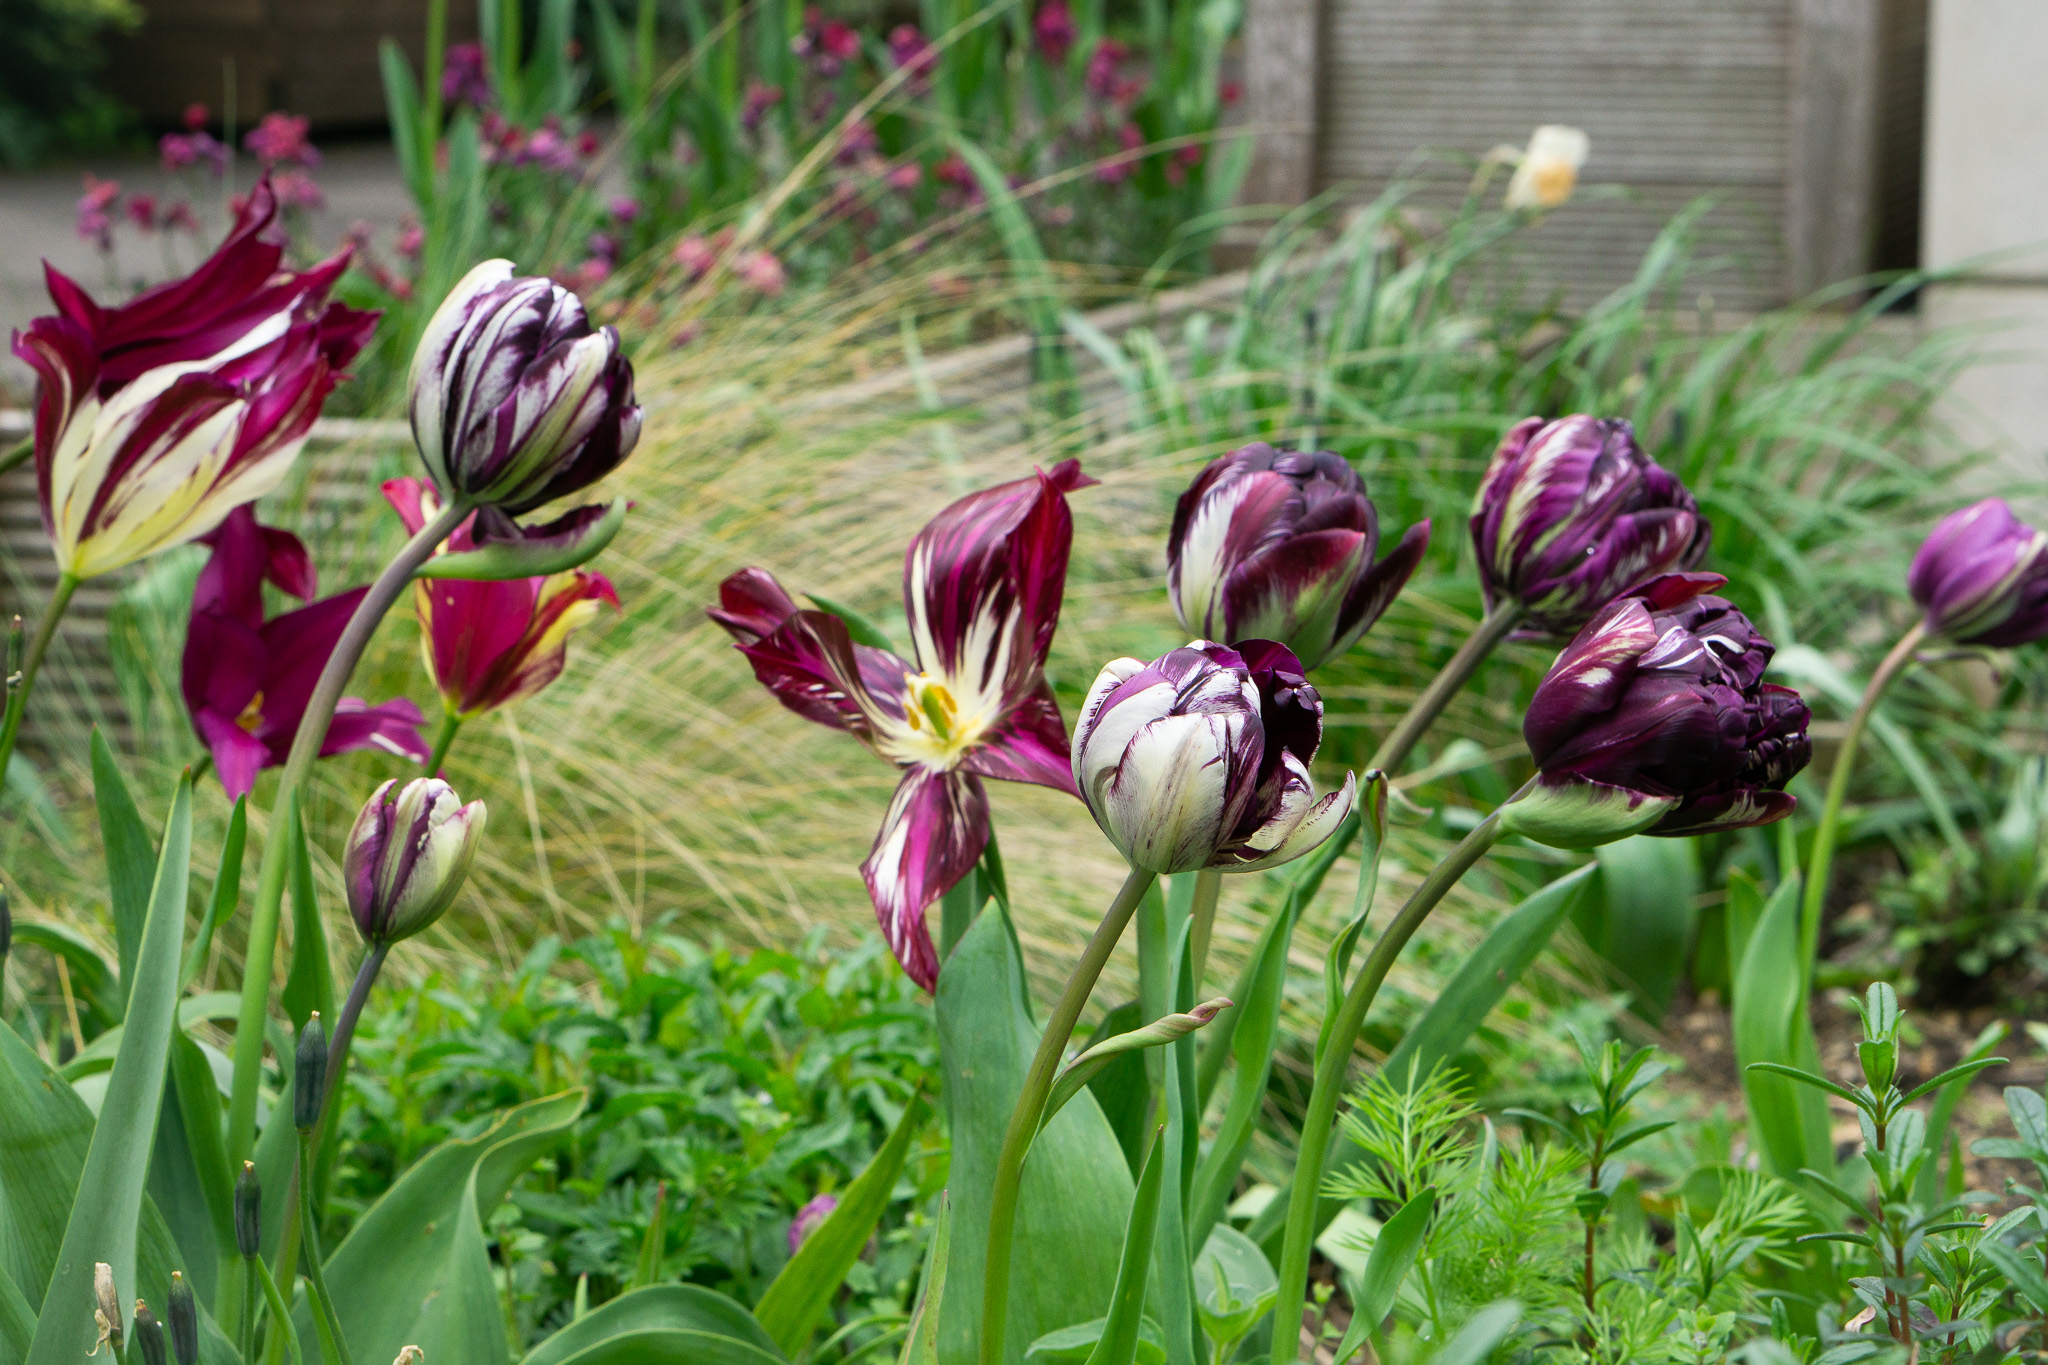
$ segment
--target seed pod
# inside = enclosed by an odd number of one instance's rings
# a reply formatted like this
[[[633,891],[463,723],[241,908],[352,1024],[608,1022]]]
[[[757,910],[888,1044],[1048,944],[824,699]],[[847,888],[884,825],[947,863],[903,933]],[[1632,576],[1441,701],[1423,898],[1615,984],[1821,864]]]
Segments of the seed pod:
[[[309,1017],[299,1036],[295,1058],[293,1108],[295,1126],[302,1132],[312,1129],[318,1122],[324,1098],[328,1053],[326,1032],[316,1010]]]
[[[191,1290],[180,1272],[173,1271],[168,1298],[168,1325],[173,1353],[179,1365],[198,1365],[199,1356],[197,1307]]]
[[[95,1263],[94,1275],[95,1316],[101,1337],[118,1353],[122,1350],[125,1338],[123,1325],[124,1317],[120,1308],[111,1266],[107,1263]]]
[[[133,1335],[144,1365],[168,1365],[167,1345],[163,1328],[144,1301],[137,1299],[133,1322]]]
[[[245,1161],[235,1184],[233,1204],[233,1220],[238,1253],[247,1260],[260,1254],[260,1227],[261,1185],[252,1161]]]

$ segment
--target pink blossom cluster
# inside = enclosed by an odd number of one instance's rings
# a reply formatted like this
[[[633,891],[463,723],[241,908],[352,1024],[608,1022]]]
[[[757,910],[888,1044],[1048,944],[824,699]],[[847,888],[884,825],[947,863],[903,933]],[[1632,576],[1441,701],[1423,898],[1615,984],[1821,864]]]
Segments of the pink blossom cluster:
[[[601,150],[596,135],[587,130],[570,135],[557,115],[548,115],[539,127],[529,130],[490,110],[479,124],[486,164],[516,167],[536,166],[565,176],[581,176],[586,164]]]

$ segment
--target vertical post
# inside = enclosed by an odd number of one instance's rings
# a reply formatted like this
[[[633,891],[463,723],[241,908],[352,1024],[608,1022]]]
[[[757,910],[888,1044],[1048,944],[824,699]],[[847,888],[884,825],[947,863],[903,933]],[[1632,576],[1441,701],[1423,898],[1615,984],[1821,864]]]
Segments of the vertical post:
[[[1871,258],[1876,144],[1876,102],[1880,24],[1880,0],[1791,0],[1788,57],[1788,127],[1785,190],[1786,290],[1789,299],[1866,272]]]
[[[1244,22],[1247,122],[1258,131],[1258,144],[1246,177],[1242,198],[1252,204],[1299,204],[1314,194],[1321,77],[1320,44],[1322,17],[1320,0],[1246,0]]]

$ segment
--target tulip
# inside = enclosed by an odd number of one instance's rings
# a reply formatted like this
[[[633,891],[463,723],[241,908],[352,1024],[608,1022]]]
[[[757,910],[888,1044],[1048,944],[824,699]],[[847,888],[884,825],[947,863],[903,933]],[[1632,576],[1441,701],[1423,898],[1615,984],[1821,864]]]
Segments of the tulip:
[[[641,409],[634,403],[634,376],[614,327],[593,330],[578,297],[545,278],[515,277],[510,261],[492,259],[472,268],[435,312],[414,355],[409,377],[411,425],[421,457],[443,499],[491,507],[513,516],[583,489],[609,473],[631,452],[641,429]]]
[[[1559,207],[1571,197],[1591,145],[1584,130],[1564,125],[1543,125],[1535,129],[1526,150],[1522,153],[1504,194],[1503,207],[1509,210],[1549,209]]]
[[[1536,690],[1525,719],[1524,736],[1539,771],[1530,791],[1502,808],[1503,827],[1557,847],[1591,847],[1637,833],[1676,837],[1773,822],[1790,814],[1796,802],[1783,788],[1810,760],[1809,711],[1796,691],[1761,681],[1775,649],[1734,606],[1709,591],[1725,582],[1716,575],[1666,575],[1609,604],[1568,644]]]
[[[423,653],[448,715],[459,722],[538,693],[564,671],[568,637],[595,617],[603,604],[618,610],[620,602],[610,581],[602,574],[576,569],[563,573],[492,581],[440,578],[423,579],[414,587]],[[386,482],[382,489],[410,532],[417,534],[440,511],[440,499],[431,486],[407,477]],[[473,516],[457,526],[436,553],[462,553],[476,550]]]
[[[102,308],[68,277],[46,267],[47,285],[57,309],[14,337],[13,349],[39,376],[34,442],[41,512],[62,574],[87,579],[200,537],[238,507],[272,490],[288,470],[341,371],[368,340],[378,315],[327,302],[328,292],[349,262],[346,251],[303,273],[281,269],[285,245],[276,198],[267,179],[255,186],[224,243],[191,275],[150,289],[117,308]]]
[[[1348,774],[1343,790],[1315,799],[1308,769],[1321,738],[1322,703],[1292,653],[1268,641],[1247,641],[1236,649],[1198,640],[1149,664],[1122,658],[1104,667],[1084,704],[1072,747],[1072,773],[1091,815],[1133,867],[1167,874],[1207,869],[1242,872],[1280,865],[1316,847],[1341,825],[1355,801],[1355,779]]]
[[[462,887],[486,823],[487,811],[481,800],[463,805],[449,784],[434,778],[417,778],[400,787],[394,779],[382,783],[362,809],[349,834],[343,858],[343,874],[350,911],[366,942],[385,946],[416,935],[434,923],[452,903]]]
[[[825,1193],[814,1197],[799,1209],[789,1228],[788,1241],[790,1254],[794,1256],[807,1237],[837,1209],[839,1201],[836,1195]]]
[[[1520,611],[1524,633],[1568,638],[1612,599],[1653,577],[1693,569],[1706,555],[1711,527],[1682,483],[1642,452],[1627,421],[1576,415],[1549,422],[1529,417],[1511,429],[1498,447],[1476,497],[1470,522],[1487,608],[1509,603]]]
[[[1914,557],[1906,580],[1911,594],[1924,613],[1925,633],[1960,644],[2007,647],[2030,643],[2048,636],[2048,534],[2019,521],[2003,498],[1990,498],[1950,514],[1936,525]]]
[[[1042,668],[1058,618],[1073,528],[1065,495],[1092,483],[1070,459],[1046,473],[976,492],[950,505],[916,535],[906,555],[904,594],[914,646],[911,660],[853,640],[844,619],[824,611],[801,610],[776,580],[762,569],[745,569],[725,580],[711,618],[732,634],[760,680],[786,707],[815,722],[852,733],[904,772],[862,872],[885,935],[908,974],[927,990],[935,989],[940,964],[925,919],[926,910],[975,866],[991,836],[983,777],[1045,785],[1073,793],[1066,732]]]
[[[316,577],[303,545],[291,533],[259,525],[251,508],[237,508],[205,540],[214,552],[198,579],[183,660],[181,687],[195,729],[210,751],[223,787],[232,799],[252,790],[259,770],[282,764],[306,713],[316,681],[366,590],[360,588],[319,600],[265,621],[261,585],[267,579],[292,596],[311,599]],[[418,731],[424,718],[415,704],[403,697],[374,707],[356,698],[343,698],[319,750],[322,756],[372,747],[424,762],[429,752]]]
[[[1210,462],[1178,501],[1168,543],[1168,591],[1182,626],[1197,636],[1232,641],[1264,638],[1286,645],[1309,670],[1348,650],[1381,615],[1418,566],[1429,539],[1429,522],[1412,525],[1389,555],[1374,564],[1379,537],[1378,515],[1356,471],[1334,452],[1304,453],[1253,443]]]

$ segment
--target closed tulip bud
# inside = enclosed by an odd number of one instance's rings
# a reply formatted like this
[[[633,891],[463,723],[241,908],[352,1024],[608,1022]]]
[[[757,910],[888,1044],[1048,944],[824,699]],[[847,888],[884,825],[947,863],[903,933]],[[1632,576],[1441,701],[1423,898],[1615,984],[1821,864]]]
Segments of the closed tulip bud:
[[[1293,654],[1269,641],[1246,641],[1236,649],[1200,640],[1148,664],[1121,658],[1103,668],[1084,705],[1072,742],[1073,777],[1099,826],[1133,866],[1167,874],[1210,868],[1240,872],[1275,866],[1310,851],[1341,824],[1355,800],[1355,781],[1348,774],[1343,790],[1315,799],[1307,768],[1320,742],[1322,705]]]
[[[1683,483],[1642,452],[1627,421],[1578,415],[1547,422],[1531,417],[1513,427],[1499,445],[1477,495],[1470,523],[1486,604],[1490,610],[1505,599],[1522,607],[1524,636],[1570,637],[1612,599],[1651,578],[1696,567],[1707,553],[1711,528]]]
[[[1927,633],[1960,644],[2008,647],[2048,638],[2048,534],[2019,521],[2003,499],[1990,498],[1950,514],[1936,525],[1916,554],[1908,574],[1908,589],[1924,613]]]
[[[1198,636],[1229,641],[1268,639],[1287,646],[1308,670],[1349,649],[1386,609],[1417,567],[1429,541],[1429,522],[1416,523],[1386,557],[1374,563],[1379,540],[1378,515],[1356,471],[1335,452],[1297,452],[1255,442],[1209,463],[1179,500],[1168,541],[1168,591],[1183,627]]]
[[[173,1271],[167,1302],[167,1321],[173,1354],[179,1365],[197,1365],[199,1358],[199,1336],[197,1308],[193,1293],[180,1272]]]
[[[1608,605],[1564,649],[1532,697],[1523,732],[1539,773],[1530,791],[1502,808],[1502,827],[1556,847],[1589,848],[1633,834],[1681,836],[1773,822],[1790,814],[1796,802],[1783,788],[1810,759],[1809,712],[1796,691],[1761,681],[1774,649],[1739,610],[1708,591],[1725,582],[1716,575],[1667,575]]]
[[[253,1162],[246,1160],[234,1186],[233,1205],[233,1222],[237,1250],[243,1258],[252,1258],[260,1254],[261,1223],[261,1185]]]
[[[437,778],[418,778],[400,787],[394,779],[384,782],[363,807],[349,835],[343,859],[343,872],[350,912],[367,942],[388,944],[413,936],[433,924],[455,900],[465,879],[486,822],[487,810],[480,800],[464,805],[449,784]]]
[[[319,1013],[311,1013],[298,1038],[294,1060],[293,1104],[294,1126],[302,1132],[312,1129],[318,1122],[324,1098],[328,1056],[328,1041]]]
[[[137,1299],[132,1326],[133,1339],[140,1352],[143,1365],[167,1365],[168,1358],[164,1329],[144,1301]]]
[[[124,1315],[121,1309],[111,1266],[107,1263],[95,1263],[93,1284],[95,1307],[95,1318],[101,1340],[109,1344],[117,1354],[124,1348]]]
[[[631,452],[640,432],[641,410],[634,401],[634,377],[615,328],[592,329],[578,296],[544,278],[515,277],[510,261],[494,260],[477,265],[456,286],[432,317],[411,362],[409,411],[415,440],[433,481],[444,495],[516,515],[584,488],[610,472]]]

